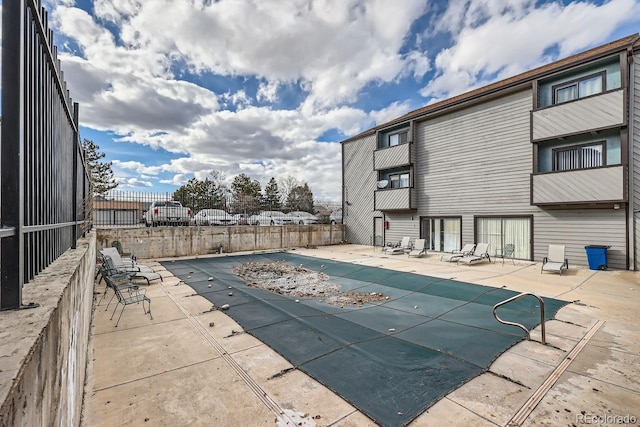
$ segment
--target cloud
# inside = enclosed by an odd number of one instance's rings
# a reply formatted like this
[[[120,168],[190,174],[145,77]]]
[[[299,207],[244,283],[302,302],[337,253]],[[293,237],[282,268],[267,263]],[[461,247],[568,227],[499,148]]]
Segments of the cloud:
[[[153,60],[155,54],[167,59],[183,61],[191,72],[198,74],[209,73],[226,76],[246,75],[260,78],[267,82],[263,89],[278,82],[303,81],[310,91],[310,99],[319,107],[333,106],[345,101],[353,100],[358,91],[371,80],[392,81],[405,66],[405,62],[415,61],[415,55],[408,58],[398,53],[410,31],[410,23],[425,11],[425,2],[421,0],[404,0],[402,8],[387,1],[337,0],[274,0],[222,2],[177,2],[166,0],[147,1],[101,1],[95,3],[94,10],[97,18],[114,23],[119,30],[119,38],[125,48]],[[273,93],[262,90],[260,96]],[[160,66],[164,61],[154,58]]]
[[[144,181],[137,178],[125,178],[121,177],[116,180],[120,189],[133,188],[149,188],[153,187],[153,183],[150,181]]]
[[[435,32],[448,33],[455,39],[453,45],[440,51],[435,58],[436,76],[421,91],[421,95],[438,99],[455,95],[502,78],[508,77],[599,44],[614,32],[620,25],[631,20],[637,20],[639,6],[635,0],[612,0],[601,5],[581,1],[564,5],[555,1],[538,6],[534,0],[498,0],[494,1],[474,0],[456,0],[451,2],[429,37],[433,37]],[[549,57],[548,52],[551,47],[558,53]]]
[[[408,102],[395,102],[385,108],[380,110],[370,112],[369,115],[374,125],[380,125],[397,118],[405,114],[411,110],[411,107]]]
[[[118,140],[165,150],[179,156],[147,171],[139,165],[118,164],[117,170],[125,182],[144,175],[172,185],[181,185],[191,176],[204,177],[212,170],[222,170],[229,176],[245,172],[265,184],[271,176],[292,176],[310,183],[317,193],[327,197],[340,198],[340,148],[338,144],[317,142],[317,138],[332,129],[343,135],[352,135],[371,125],[372,118],[367,112],[347,106],[356,100],[360,90],[371,82],[392,83],[406,77],[421,79],[431,67],[425,52],[402,50],[410,34],[411,22],[426,10],[423,0],[405,0],[402,8],[383,0],[260,0],[209,2],[192,2],[121,0],[96,0],[90,12],[74,7],[72,1],[59,1],[53,5],[52,22],[71,51],[59,53],[72,96],[81,104],[80,119],[83,126],[116,134]],[[281,101],[281,90],[300,90],[301,103],[275,109],[271,105]],[[244,77],[257,82],[254,90],[238,86]],[[216,81],[207,88],[199,82]],[[388,111],[396,111],[395,103]]]

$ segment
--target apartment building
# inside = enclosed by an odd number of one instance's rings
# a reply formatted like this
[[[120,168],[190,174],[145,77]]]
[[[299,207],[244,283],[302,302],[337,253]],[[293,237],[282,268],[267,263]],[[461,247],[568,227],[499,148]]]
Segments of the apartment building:
[[[607,245],[609,268],[636,270],[640,265],[640,66],[640,42],[636,34],[443,101],[418,109],[342,142],[343,196],[343,222],[346,226],[346,239],[352,243],[377,245],[399,241],[402,237],[425,238],[430,251],[451,251],[471,242],[489,242],[492,255],[508,244],[515,244],[515,259],[539,261],[547,255],[549,244],[564,244],[569,265],[587,265],[585,245]]]

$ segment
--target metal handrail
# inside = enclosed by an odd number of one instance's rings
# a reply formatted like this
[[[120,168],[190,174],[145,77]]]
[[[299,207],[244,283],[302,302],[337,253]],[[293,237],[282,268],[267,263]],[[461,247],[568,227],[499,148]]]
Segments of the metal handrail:
[[[496,304],[493,308],[493,315],[496,320],[501,323],[507,325],[515,326],[520,328],[526,332],[527,339],[531,339],[529,330],[521,324],[515,322],[511,322],[503,320],[497,315],[497,309],[501,306],[526,296],[532,296],[538,299],[540,303],[541,321],[541,340],[542,344],[546,344],[545,323],[545,307],[543,299],[537,295],[529,292],[524,292],[501,302]]]

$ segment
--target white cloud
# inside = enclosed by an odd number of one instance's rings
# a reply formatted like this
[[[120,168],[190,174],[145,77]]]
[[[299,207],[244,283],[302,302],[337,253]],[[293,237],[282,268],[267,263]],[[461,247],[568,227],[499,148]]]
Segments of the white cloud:
[[[120,29],[119,37],[130,52],[156,64],[150,70],[159,75],[166,71],[166,59],[180,59],[194,72],[208,72],[226,76],[245,75],[263,78],[267,83],[304,81],[311,91],[310,99],[320,107],[331,106],[341,102],[353,100],[358,91],[371,80],[392,81],[405,66],[405,61],[414,61],[415,57],[407,58],[397,54],[409,33],[411,21],[421,15],[426,6],[423,0],[405,0],[401,8],[389,1],[337,0],[308,1],[292,0],[276,0],[217,2],[207,2],[205,7],[198,3],[161,0],[143,2],[130,0],[112,1],[103,0],[95,2],[95,12],[98,17],[116,24]],[[97,31],[90,25],[85,25],[88,35],[79,39],[85,40],[90,37],[96,43],[107,31]],[[72,18],[72,12],[66,11],[65,23],[70,18],[79,29],[79,17]],[[89,50],[90,44],[81,42]],[[272,93],[262,91],[261,96]],[[66,30],[67,35],[76,33]]]
[[[164,184],[169,184],[177,186],[181,186],[186,184],[189,180],[189,178],[184,174],[175,174],[171,179],[161,180],[159,181]]]
[[[405,0],[402,7],[385,0],[256,0],[213,2],[178,2],[166,0],[98,0],[93,3],[93,14],[74,7],[71,1],[59,1],[51,14],[57,29],[75,51],[60,54],[72,97],[81,104],[80,117],[83,127],[114,132],[121,140],[166,150],[181,156],[163,165],[150,168],[120,163],[117,170],[125,181],[146,176],[180,186],[191,176],[204,177],[212,170],[222,170],[229,176],[250,171],[252,177],[264,183],[272,176],[293,176],[312,185],[312,190],[327,197],[340,198],[340,145],[316,142],[316,138],[332,128],[351,136],[372,123],[367,112],[343,105],[355,101],[360,89],[372,83],[393,82],[405,77],[422,78],[431,66],[425,53],[416,51],[399,52],[410,33],[411,22],[422,14],[426,7],[424,0]],[[180,79],[185,70],[202,76],[243,77],[259,81],[254,93],[235,87],[215,92]],[[284,110],[253,106],[258,102],[265,104],[279,102],[279,91],[286,85],[295,91],[302,87],[306,98],[296,109]]]
[[[263,82],[259,85],[257,93],[256,98],[259,101],[275,102],[278,98],[277,95],[277,91],[279,87],[279,82],[276,81],[272,82]]]
[[[119,189],[136,188],[149,188],[153,187],[153,183],[150,181],[146,181],[136,178],[126,178],[122,177],[115,180],[117,181]]]
[[[369,115],[374,125],[380,125],[397,118],[405,114],[411,110],[411,106],[406,102],[395,102],[385,108],[380,110],[370,112]]]
[[[439,98],[451,96],[524,71],[599,44],[614,32],[620,25],[631,20],[638,20],[638,3],[633,0],[614,0],[599,6],[583,0],[566,5],[554,2],[537,6],[533,0],[497,0],[493,1],[479,0],[452,1],[436,27],[438,31],[449,32],[454,38],[454,45],[439,52],[435,60],[437,75],[421,91],[422,96]],[[546,52],[551,48],[557,48],[558,56],[548,57]]]

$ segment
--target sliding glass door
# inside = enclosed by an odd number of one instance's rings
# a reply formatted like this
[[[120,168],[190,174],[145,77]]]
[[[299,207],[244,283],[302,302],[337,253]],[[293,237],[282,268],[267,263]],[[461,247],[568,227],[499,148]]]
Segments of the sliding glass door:
[[[489,243],[489,253],[492,255],[503,250],[506,244],[513,244],[515,248],[514,258],[527,260],[531,260],[531,217],[476,217],[476,236],[477,242]]]
[[[449,252],[460,248],[461,242],[461,218],[457,217],[453,218],[421,218],[421,237],[426,239],[426,247],[431,250]]]

